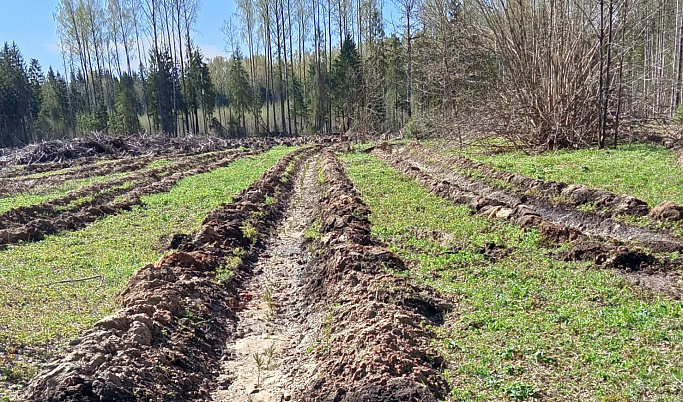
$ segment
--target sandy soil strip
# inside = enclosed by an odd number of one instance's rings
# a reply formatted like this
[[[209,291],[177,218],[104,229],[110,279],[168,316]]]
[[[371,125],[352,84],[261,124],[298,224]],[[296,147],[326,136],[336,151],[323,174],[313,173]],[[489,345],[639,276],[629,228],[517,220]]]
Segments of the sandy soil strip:
[[[306,306],[305,295],[306,269],[311,259],[311,251],[307,246],[306,229],[317,217],[318,191],[316,160],[312,159],[296,179],[295,195],[290,204],[288,218],[273,237],[267,241],[266,248],[252,268],[252,276],[248,278],[239,291],[239,301],[237,339],[228,343],[223,360],[223,372],[219,381],[220,388],[211,395],[214,401],[247,401],[277,402],[291,399],[295,389],[303,383],[306,378],[291,374],[294,368],[298,373],[305,367],[316,367],[306,351],[314,346],[318,338],[316,332],[310,329],[318,326],[321,317]]]

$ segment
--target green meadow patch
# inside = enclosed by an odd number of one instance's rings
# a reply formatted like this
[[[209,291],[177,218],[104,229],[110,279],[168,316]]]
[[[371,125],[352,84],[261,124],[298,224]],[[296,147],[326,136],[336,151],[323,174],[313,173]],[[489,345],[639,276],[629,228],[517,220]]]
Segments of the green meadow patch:
[[[630,194],[644,200],[653,206],[663,201],[670,201],[683,205],[683,170],[676,165],[674,152],[662,146],[640,143],[620,145],[617,149],[604,149],[562,150],[535,155],[527,155],[521,152],[511,152],[494,155],[486,155],[476,152],[465,155],[471,158],[487,164],[498,169],[517,173],[546,181],[562,181],[575,184],[584,184],[591,187],[605,189],[618,193]],[[444,152],[456,153],[457,149],[452,149]]]
[[[683,397],[683,308],[680,301],[649,293],[628,284],[618,273],[586,264],[561,262],[553,258],[537,231],[522,229],[508,222],[471,214],[467,208],[439,198],[370,155],[350,154],[342,157],[348,174],[372,211],[373,234],[406,260],[410,269],[407,274],[416,281],[436,287],[453,300],[455,307],[442,327],[433,327],[434,344],[448,360],[446,376],[452,388],[450,401],[528,400],[569,401],[679,401]]]

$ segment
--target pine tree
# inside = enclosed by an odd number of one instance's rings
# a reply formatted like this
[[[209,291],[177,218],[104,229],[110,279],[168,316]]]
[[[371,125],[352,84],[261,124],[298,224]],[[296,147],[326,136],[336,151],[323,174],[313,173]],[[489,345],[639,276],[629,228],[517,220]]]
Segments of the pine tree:
[[[0,54],[0,146],[10,146],[30,142],[32,136],[31,111],[31,102],[32,92],[24,62],[19,50],[16,44],[9,45],[6,41]]]
[[[242,56],[238,48],[232,55],[229,76],[229,80],[231,92],[231,104],[233,108],[242,122],[242,133],[246,133],[246,125],[245,112],[252,106],[253,100],[253,91],[249,83],[249,78],[247,72],[244,67],[242,61]]]
[[[117,91],[115,109],[115,113],[112,119],[112,131],[117,134],[135,134],[140,132],[140,124],[138,116],[139,109],[138,105],[139,103],[136,97],[135,90],[135,81],[132,77],[124,73],[121,77],[117,86]]]
[[[353,39],[348,34],[342,46],[340,53],[333,63],[332,70],[332,103],[343,123],[345,128],[349,127],[351,118],[358,118],[355,115],[357,103],[360,99],[360,89],[363,82],[360,57]]]
[[[68,90],[66,82],[58,72],[56,75],[50,66],[45,83],[41,86],[41,94],[42,102],[39,115],[36,124],[38,135],[40,139],[47,139],[63,137],[67,136],[69,127],[70,115],[68,97]]]
[[[185,88],[186,88],[185,97],[189,109],[193,112],[194,118],[194,132],[200,132],[198,112],[201,108],[205,129],[207,125],[207,117],[211,117],[215,108],[215,89],[211,80],[211,76],[208,65],[204,61],[203,57],[199,49],[195,48],[194,50],[188,50],[188,60],[189,64],[186,70],[187,74]]]
[[[148,113],[152,118],[155,128],[166,134],[175,135],[177,132],[177,124],[173,107],[174,88],[177,92],[177,72],[168,49],[158,54],[151,52],[151,68],[147,83],[146,91],[149,102],[149,108]],[[176,96],[180,96],[179,91]]]
[[[41,98],[41,87],[43,84],[44,79],[41,67],[37,59],[31,59],[29,63],[28,76],[31,89],[30,106],[29,105],[30,113],[30,120],[33,122],[37,121],[42,101]]]

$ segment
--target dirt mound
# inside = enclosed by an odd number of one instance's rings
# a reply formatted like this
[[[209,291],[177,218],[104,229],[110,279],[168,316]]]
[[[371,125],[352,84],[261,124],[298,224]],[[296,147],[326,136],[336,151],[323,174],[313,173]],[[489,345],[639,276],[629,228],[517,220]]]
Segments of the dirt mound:
[[[683,220],[683,207],[671,202],[666,201],[661,203],[656,206],[651,210],[649,215],[651,219],[664,221],[668,220],[673,221],[678,221]]]
[[[30,383],[24,399],[34,401],[63,401],[148,400],[171,401],[206,399],[219,369],[219,360],[227,338],[236,330],[233,308],[237,305],[235,286],[216,281],[216,272],[228,257],[252,258],[254,240],[241,231],[247,222],[264,234],[273,227],[292,188],[291,180],[286,179],[286,171],[305,150],[298,150],[286,156],[241,194],[233,203],[222,206],[210,214],[189,249],[164,256],[153,265],[146,266],[136,272],[121,295],[121,310],[99,322],[71,345],[64,356],[46,365]]]
[[[562,182],[546,182],[542,180],[530,178],[519,174],[498,170],[484,164],[459,156],[442,156],[432,149],[413,142],[409,147],[415,152],[425,156],[429,159],[453,166],[463,171],[476,171],[487,179],[494,179],[508,184],[518,190],[525,192],[529,191],[553,199],[561,196],[574,206],[585,205],[592,205],[610,215],[616,215],[623,214],[637,216],[644,216],[648,214],[649,208],[646,202],[630,195],[624,194],[619,195],[609,191],[600,189],[594,189],[584,185],[569,184]]]
[[[320,207],[321,227],[320,252],[313,263],[309,287],[313,303],[327,303],[331,309],[327,332],[329,337],[317,351],[320,377],[311,384],[300,400],[307,401],[357,401],[361,400],[384,401],[428,401],[443,397],[447,392],[447,385],[440,373],[444,362],[429,345],[430,334],[422,324],[438,325],[451,306],[432,289],[411,284],[405,279],[386,273],[386,268],[404,270],[405,266],[399,257],[391,251],[374,245],[370,236],[369,210],[358,196],[333,153],[328,150],[324,155],[322,169],[325,179]]]

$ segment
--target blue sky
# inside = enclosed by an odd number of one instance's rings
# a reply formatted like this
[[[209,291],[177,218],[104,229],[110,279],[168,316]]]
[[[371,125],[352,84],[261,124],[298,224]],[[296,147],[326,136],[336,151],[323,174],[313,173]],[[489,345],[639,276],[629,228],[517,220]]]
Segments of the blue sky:
[[[58,0],[0,0],[0,44],[7,42],[16,42],[26,62],[32,58],[38,59],[45,72],[51,64],[56,70],[62,70],[62,59],[58,49],[59,40],[56,31],[56,24],[53,18]],[[235,12],[234,0],[203,0],[198,16],[194,40],[200,47],[206,57],[213,57],[219,55],[226,55],[225,46],[225,39],[220,30],[224,20]],[[387,21],[385,30],[390,31],[393,7],[385,0],[384,17]]]

